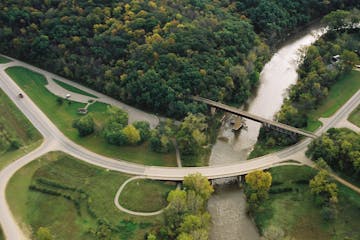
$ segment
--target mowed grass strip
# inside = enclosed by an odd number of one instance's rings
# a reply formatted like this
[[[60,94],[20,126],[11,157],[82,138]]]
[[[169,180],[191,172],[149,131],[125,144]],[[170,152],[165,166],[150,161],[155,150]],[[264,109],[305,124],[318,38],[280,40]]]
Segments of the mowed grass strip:
[[[119,203],[125,208],[133,211],[144,212],[154,212],[163,209],[168,205],[166,200],[168,193],[176,188],[176,184],[172,182],[164,182],[145,179],[137,179],[127,184],[123,190],[119,198]]]
[[[12,177],[7,188],[6,197],[17,220],[21,222],[21,226],[27,227],[28,232],[35,232],[41,226],[48,227],[56,239],[97,239],[91,232],[98,228],[100,219],[105,219],[112,229],[111,239],[128,239],[143,240],[146,233],[152,228],[163,224],[162,216],[146,217],[138,217],[126,214],[118,210],[113,203],[114,198],[119,186],[131,176],[100,168],[85,163],[63,153],[57,152],[52,152],[32,162],[21,169]],[[73,201],[61,196],[56,196],[38,191],[28,190],[31,185],[62,193],[80,199],[78,209]],[[159,204],[146,198],[138,200],[146,211],[156,208]],[[158,194],[165,197],[168,187],[165,183],[159,182],[157,188]],[[128,197],[132,199],[143,197],[130,190]],[[152,188],[146,188],[142,190],[145,197]],[[165,199],[160,199],[162,203]]]
[[[360,105],[358,105],[356,109],[351,113],[348,119],[349,121],[359,127],[360,127]]]
[[[0,64],[3,64],[11,62],[11,60],[2,56],[0,56]]]
[[[81,117],[77,112],[77,109],[85,106],[85,104],[66,100],[61,105],[57,101],[58,97],[47,90],[45,86],[47,82],[44,76],[40,74],[22,67],[11,67],[6,70],[7,74],[25,91],[36,104],[47,116],[65,135],[78,144],[83,146],[96,153],[116,159],[121,159],[127,161],[148,165],[167,166],[176,166],[176,158],[174,150],[167,154],[162,154],[151,151],[147,143],[137,146],[117,146],[108,144],[105,139],[101,134],[101,126],[103,126],[106,120],[106,114],[107,104],[96,102],[90,105],[88,110],[92,115],[97,126],[97,132],[87,137],[79,137],[76,129],[72,127],[73,121]]]
[[[360,89],[360,72],[353,70],[351,72],[345,75],[340,77],[338,81],[329,89],[329,93],[327,97],[317,109],[310,111],[308,121],[308,125],[306,129],[310,131],[314,131],[321,126],[321,122],[317,120],[322,117],[326,118],[330,117],[344,104]]]
[[[271,225],[282,229],[287,237],[298,239],[315,239],[319,240],[336,239],[360,239],[360,220],[358,216],[360,213],[360,198],[359,194],[344,186],[338,183],[339,193],[339,202],[337,205],[338,211],[336,219],[332,221],[325,221],[322,216],[321,210],[321,206],[317,205],[308,185],[309,180],[316,174],[316,170],[302,166],[283,166],[270,169],[273,179],[273,184],[270,191],[269,198],[262,203],[259,210],[255,213],[255,221],[257,225],[262,233]],[[285,191],[282,189],[290,189]]]
[[[0,169],[4,168],[8,164],[13,161],[29,152],[39,146],[42,140],[40,133],[36,130],[30,122],[0,88],[0,131],[6,131],[13,138],[17,140],[21,143],[21,147],[16,150],[12,150],[0,149]]]
[[[93,98],[97,98],[98,97],[94,95],[80,89],[66,83],[55,79],[53,79],[58,85],[65,89],[74,93],[76,93],[91,97]]]

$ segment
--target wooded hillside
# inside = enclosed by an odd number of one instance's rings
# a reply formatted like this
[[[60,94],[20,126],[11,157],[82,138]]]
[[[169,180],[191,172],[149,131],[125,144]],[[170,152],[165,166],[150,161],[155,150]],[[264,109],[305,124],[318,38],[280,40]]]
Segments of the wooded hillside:
[[[121,100],[148,110],[176,117],[182,117],[185,113],[199,111],[202,106],[182,99],[187,95],[201,95],[212,99],[240,104],[244,103],[257,83],[262,66],[269,58],[269,49],[254,31],[263,32],[263,36],[270,38],[304,23],[323,12],[333,8],[341,7],[341,3],[350,2],[354,6],[356,1],[329,1],[319,3],[313,0],[303,0],[298,4],[291,1],[234,1],[186,0],[134,0],[130,1],[100,0],[9,0],[0,2],[0,52],[34,64],[89,86]],[[314,10],[321,7],[320,13]]]

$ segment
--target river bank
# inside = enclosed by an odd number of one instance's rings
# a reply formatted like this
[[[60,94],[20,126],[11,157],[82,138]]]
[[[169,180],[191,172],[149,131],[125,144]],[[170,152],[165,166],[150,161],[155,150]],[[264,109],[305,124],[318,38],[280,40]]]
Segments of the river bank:
[[[295,83],[298,76],[296,71],[298,67],[302,49],[312,44],[323,33],[318,24],[303,30],[285,42],[264,67],[260,75],[260,83],[256,92],[253,96],[242,109],[265,118],[272,119],[274,115],[280,108],[284,99],[287,95],[287,90],[290,85]],[[218,187],[213,197],[209,200],[208,209],[212,216],[212,226],[210,239],[223,240],[256,239],[261,238],[256,227],[246,213],[246,201],[242,192],[238,187],[222,185]],[[225,121],[222,125],[219,132],[218,138],[212,150],[209,162],[209,165],[216,165],[230,163],[236,161],[245,161],[256,143],[261,124],[250,120],[245,119],[246,129],[237,134],[233,133],[230,121]]]

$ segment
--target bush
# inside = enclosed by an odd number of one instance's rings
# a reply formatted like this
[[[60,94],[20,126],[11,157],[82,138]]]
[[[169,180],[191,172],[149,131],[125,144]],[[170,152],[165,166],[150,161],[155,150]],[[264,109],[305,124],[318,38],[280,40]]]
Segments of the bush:
[[[78,131],[79,136],[82,137],[92,134],[94,132],[95,128],[94,125],[95,127],[94,121],[90,113],[89,115],[84,116],[79,119],[74,121],[73,126],[73,127],[77,129]]]
[[[149,139],[150,135],[150,124],[148,122],[144,121],[138,121],[133,123],[133,126],[139,131],[141,140],[139,141],[143,142]]]
[[[22,145],[20,141],[18,139],[14,138],[13,138],[10,143],[9,149],[11,150],[15,150],[19,149]]]
[[[127,143],[127,138],[123,131],[122,132],[123,128],[122,124],[121,124],[117,122],[111,122],[107,124],[108,125],[104,128],[103,133],[105,138],[107,142],[111,144],[120,146],[128,144]]]

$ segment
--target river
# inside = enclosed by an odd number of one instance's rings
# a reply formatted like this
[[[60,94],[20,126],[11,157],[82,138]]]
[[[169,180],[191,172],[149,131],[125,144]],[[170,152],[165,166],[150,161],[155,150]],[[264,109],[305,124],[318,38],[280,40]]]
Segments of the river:
[[[253,96],[242,109],[265,118],[272,119],[274,115],[280,108],[290,86],[296,82],[298,76],[296,71],[298,67],[301,54],[301,49],[312,44],[323,32],[318,26],[313,26],[300,32],[284,43],[264,67],[260,75],[260,83],[256,92]],[[209,201],[208,208],[212,216],[212,226],[210,234],[210,240],[245,240],[261,239],[254,223],[246,216],[246,203],[243,192],[235,184],[231,185],[222,184],[217,186],[214,194]],[[233,116],[229,116],[220,129],[218,139],[213,147],[209,162],[210,165],[224,164],[236,161],[245,161],[256,143],[261,125],[259,123],[249,120],[244,120],[248,130],[243,130],[238,134],[234,134],[231,129],[230,120]]]

